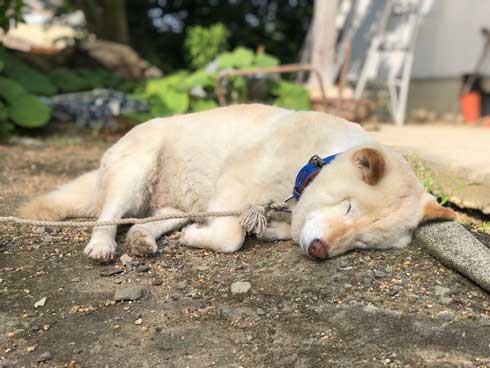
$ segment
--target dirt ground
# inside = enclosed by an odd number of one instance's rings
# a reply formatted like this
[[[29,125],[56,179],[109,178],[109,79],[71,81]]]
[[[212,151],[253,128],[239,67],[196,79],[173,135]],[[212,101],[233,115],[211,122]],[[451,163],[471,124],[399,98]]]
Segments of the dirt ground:
[[[179,246],[175,235],[159,240],[159,255],[145,259],[134,259],[134,268],[130,270],[117,261],[111,265],[95,265],[81,254],[89,235],[89,231],[0,225],[0,367],[312,367],[490,367],[490,296],[461,276],[447,269],[414,245],[403,250],[354,252],[322,263],[311,261],[291,242],[262,243],[252,238],[237,254],[225,255]],[[48,137],[41,142],[22,142],[0,148],[0,215],[11,215],[22,200],[51,188],[97,166],[99,156],[110,143],[90,138]],[[144,296],[136,301],[114,301],[114,291],[126,287],[144,287]],[[252,287],[246,295],[232,295],[230,287],[236,281],[249,281]],[[120,255],[124,253],[124,238],[127,227],[119,231]],[[45,297],[45,305],[36,309],[34,304]],[[115,269],[120,273],[110,276],[101,275]]]

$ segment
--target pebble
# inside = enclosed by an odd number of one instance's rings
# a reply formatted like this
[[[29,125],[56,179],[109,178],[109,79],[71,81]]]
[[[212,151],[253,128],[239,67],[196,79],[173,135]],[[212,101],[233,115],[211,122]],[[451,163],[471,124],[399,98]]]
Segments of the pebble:
[[[141,318],[139,318],[133,323],[136,325],[141,325],[143,322]]]
[[[442,311],[437,314],[437,317],[442,320],[448,322],[454,320],[454,313],[453,313],[449,311]]]
[[[187,282],[185,281],[181,281],[177,283],[176,286],[177,289],[182,290],[186,288],[187,286]]]
[[[374,276],[377,278],[382,278],[386,277],[386,273],[384,271],[376,270],[374,272]]]
[[[31,325],[31,330],[34,332],[36,332],[40,330],[39,326],[35,325],[33,325],[32,327]]]
[[[44,297],[35,303],[34,304],[34,308],[36,308],[36,309],[40,307],[43,307],[45,305],[47,298],[48,297]]]
[[[352,270],[355,268],[352,266],[347,266],[343,267],[340,267],[339,270],[342,271],[347,271]]]
[[[0,368],[14,368],[16,364],[15,362],[8,360],[1,360],[0,363]]]
[[[53,237],[52,236],[48,234],[49,235],[45,235],[42,239],[42,243],[47,244],[52,242],[53,241]]]
[[[123,272],[124,272],[123,270],[115,267],[111,267],[113,268],[106,269],[100,272],[100,276],[105,277],[107,277],[122,273]]]
[[[83,351],[82,350],[81,348],[76,348],[74,349],[73,350],[73,354],[79,354]]]
[[[256,312],[258,316],[259,315],[264,315],[265,313],[265,311],[261,308],[257,308]]]
[[[148,272],[150,268],[148,265],[146,265],[142,264],[142,265],[137,266],[136,270],[138,270],[136,271],[142,273],[144,272]]]
[[[205,271],[209,270],[210,267],[209,266],[201,265],[199,266],[198,266],[195,268],[199,271]]]
[[[400,286],[396,285],[394,285],[388,292],[387,294],[391,296],[394,296],[398,294],[400,290]]]
[[[445,287],[439,286],[435,286],[434,291],[435,289],[435,295],[439,297],[443,297],[448,293],[450,292],[450,289]]]
[[[389,274],[393,272],[393,267],[389,265],[385,267],[385,271],[388,275]]]
[[[126,254],[123,254],[120,258],[120,260],[121,264],[127,268],[128,270],[132,270],[133,266],[133,258]]]
[[[363,285],[368,287],[372,286],[374,280],[373,279],[369,277],[364,277],[362,281]]]
[[[245,282],[239,281],[231,284],[231,293],[234,295],[241,295],[245,294],[249,292],[251,288],[251,283],[246,281]]]
[[[48,351],[39,356],[37,360],[38,363],[50,361],[52,358],[52,354]]]
[[[129,300],[132,301],[137,300],[142,298],[144,294],[144,288],[139,286],[130,286],[132,287],[121,288],[116,290],[114,297],[114,300],[117,301]]]
[[[45,227],[37,227],[33,229],[33,233],[37,234],[41,234],[45,232],[46,231]]]
[[[161,285],[163,284],[163,280],[158,278],[152,280],[152,285],[157,286]]]

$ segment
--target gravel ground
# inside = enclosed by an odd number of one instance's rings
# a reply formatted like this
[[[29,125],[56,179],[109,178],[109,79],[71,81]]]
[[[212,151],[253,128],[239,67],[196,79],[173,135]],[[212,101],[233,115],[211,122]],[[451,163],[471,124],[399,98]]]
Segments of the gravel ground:
[[[323,263],[316,263],[304,257],[298,247],[290,242],[263,243],[251,238],[242,250],[231,256],[178,246],[178,233],[160,240],[158,255],[146,259],[118,260],[125,250],[123,245],[116,262],[110,265],[96,265],[81,255],[89,231],[75,229],[33,228],[9,225],[0,226],[0,367],[354,367],[490,367],[490,296],[459,275],[447,269],[414,245],[402,250],[353,252]],[[42,144],[0,146],[0,215],[10,215],[22,200],[51,188],[97,166],[98,159],[108,144],[89,138],[78,140],[51,138]],[[124,244],[125,228],[121,228],[118,236],[119,244]]]

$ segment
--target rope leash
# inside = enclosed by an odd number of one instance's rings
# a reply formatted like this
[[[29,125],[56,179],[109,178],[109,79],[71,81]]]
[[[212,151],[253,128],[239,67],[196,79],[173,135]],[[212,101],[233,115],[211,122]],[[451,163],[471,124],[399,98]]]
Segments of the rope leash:
[[[35,226],[68,227],[78,228],[85,227],[92,227],[133,224],[142,224],[164,220],[184,218],[195,219],[214,217],[221,217],[240,216],[240,224],[247,233],[251,233],[261,236],[267,227],[268,218],[271,212],[284,212],[288,211],[287,204],[268,203],[268,204],[256,206],[250,206],[244,210],[222,211],[216,211],[188,213],[179,213],[154,216],[143,218],[127,218],[116,220],[90,221],[52,221],[23,219],[12,216],[0,217],[0,223],[12,223]]]

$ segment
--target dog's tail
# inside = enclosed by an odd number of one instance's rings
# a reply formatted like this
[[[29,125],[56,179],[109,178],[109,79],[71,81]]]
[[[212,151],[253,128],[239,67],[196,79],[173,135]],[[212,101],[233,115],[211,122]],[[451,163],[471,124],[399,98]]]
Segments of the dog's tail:
[[[27,219],[49,220],[53,221],[71,217],[92,217],[96,216],[98,211],[95,200],[95,195],[97,171],[91,171],[64,185],[53,191],[32,200],[19,209],[19,217]]]

